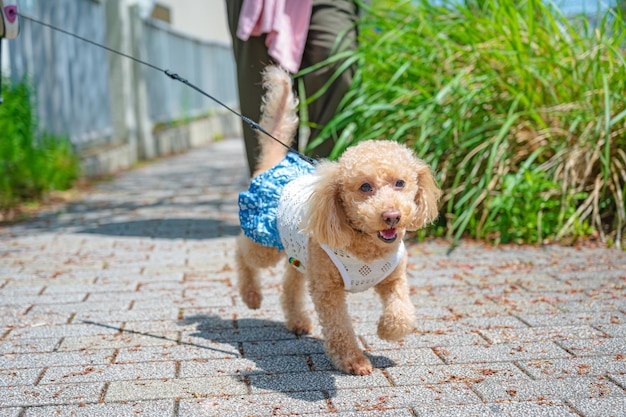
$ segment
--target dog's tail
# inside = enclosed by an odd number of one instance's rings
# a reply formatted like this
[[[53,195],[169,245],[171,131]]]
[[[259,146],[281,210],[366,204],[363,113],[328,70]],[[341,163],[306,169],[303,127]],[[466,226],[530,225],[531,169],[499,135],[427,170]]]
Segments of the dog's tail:
[[[274,137],[286,145],[292,146],[298,123],[298,100],[293,92],[292,81],[288,72],[276,66],[269,66],[263,72],[263,85],[266,91],[262,102],[260,125]],[[262,132],[258,132],[258,140],[260,147],[260,153],[254,176],[263,172],[279,163],[287,153],[287,148]]]

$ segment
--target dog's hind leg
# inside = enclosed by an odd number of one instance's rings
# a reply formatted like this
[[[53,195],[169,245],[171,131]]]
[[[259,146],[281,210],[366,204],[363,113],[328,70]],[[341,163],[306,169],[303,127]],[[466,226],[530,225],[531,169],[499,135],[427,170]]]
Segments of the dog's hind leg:
[[[281,297],[281,303],[286,319],[286,326],[288,330],[298,335],[303,334],[308,334],[312,332],[313,328],[312,320],[306,313],[304,309],[304,305],[306,290],[306,283],[304,275],[294,268],[288,265],[284,275],[283,286],[283,291]]]
[[[252,241],[243,235],[238,236],[235,258],[237,267],[238,279],[238,288],[243,301],[251,309],[256,309],[260,308],[262,300],[262,295],[261,284],[259,276],[259,269],[269,267],[275,265],[282,256],[276,248],[263,246]]]

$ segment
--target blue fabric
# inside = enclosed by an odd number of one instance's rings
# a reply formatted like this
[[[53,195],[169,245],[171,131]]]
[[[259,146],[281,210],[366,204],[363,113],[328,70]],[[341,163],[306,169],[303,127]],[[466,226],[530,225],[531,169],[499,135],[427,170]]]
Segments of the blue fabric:
[[[297,154],[290,152],[279,164],[253,178],[248,190],[240,193],[238,202],[239,208],[240,225],[245,235],[255,242],[268,247],[276,247],[280,250],[284,249],[281,242],[277,226],[277,207],[284,188],[288,183],[294,179],[312,172],[315,168],[309,163],[300,158]]]

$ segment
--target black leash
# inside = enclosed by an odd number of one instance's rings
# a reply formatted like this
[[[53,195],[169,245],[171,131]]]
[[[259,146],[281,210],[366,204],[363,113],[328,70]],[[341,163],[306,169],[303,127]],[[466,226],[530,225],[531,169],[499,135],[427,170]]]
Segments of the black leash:
[[[302,159],[312,165],[316,165],[318,161],[299,152],[295,149],[276,138],[256,122],[252,120],[231,108],[224,103],[178,75],[168,70],[163,69],[148,62],[142,60],[135,57],[70,32],[52,25],[24,15],[18,14],[21,18],[46,27],[108,51],[108,52],[116,54],[163,73],[173,80],[179,81],[223,107],[240,118],[254,130],[258,130],[280,144],[291,152],[295,153]]]

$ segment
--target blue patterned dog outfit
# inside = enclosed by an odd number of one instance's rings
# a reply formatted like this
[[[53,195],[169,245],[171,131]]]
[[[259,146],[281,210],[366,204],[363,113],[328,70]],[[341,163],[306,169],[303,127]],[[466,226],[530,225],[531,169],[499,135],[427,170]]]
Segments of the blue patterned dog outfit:
[[[279,201],[285,186],[293,180],[303,175],[309,174],[315,170],[314,166],[300,158],[297,154],[290,152],[279,164],[253,178],[247,191],[241,192],[238,199],[239,209],[240,225],[245,235],[255,242],[265,246],[276,247],[280,250],[284,250],[279,234],[277,224],[277,210]]]

